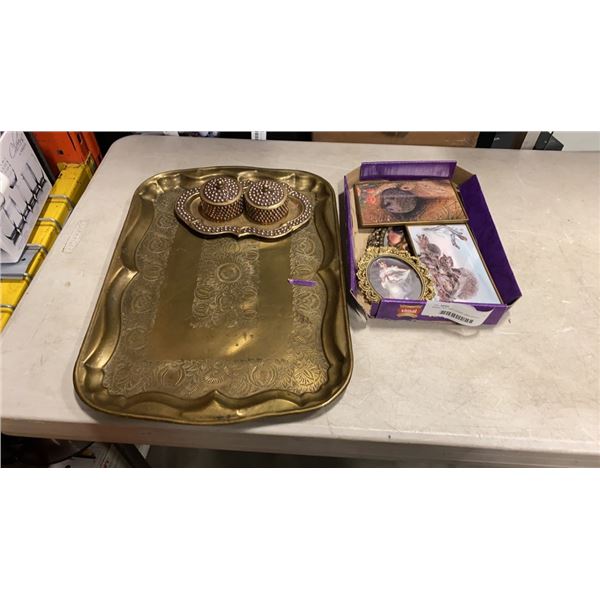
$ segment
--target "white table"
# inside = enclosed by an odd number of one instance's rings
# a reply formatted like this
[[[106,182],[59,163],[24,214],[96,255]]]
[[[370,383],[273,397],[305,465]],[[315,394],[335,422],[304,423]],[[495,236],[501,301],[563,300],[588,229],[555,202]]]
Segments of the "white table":
[[[599,336],[599,231],[600,161],[599,154],[294,142],[275,142],[135,136],[114,143],[0,338],[2,345],[2,431],[7,434],[71,439],[289,453],[513,464],[600,465]],[[363,161],[392,160],[456,159],[461,167],[477,174],[523,293],[506,320],[497,327],[477,331],[424,323],[371,321],[367,327],[351,317],[355,365],[352,380],[344,395],[329,408],[303,416],[216,427],[184,426],[108,416],[88,409],[75,397],[71,373],[134,189],[148,176],[170,169],[217,165],[241,165],[308,170],[323,176],[341,193],[344,174]]]

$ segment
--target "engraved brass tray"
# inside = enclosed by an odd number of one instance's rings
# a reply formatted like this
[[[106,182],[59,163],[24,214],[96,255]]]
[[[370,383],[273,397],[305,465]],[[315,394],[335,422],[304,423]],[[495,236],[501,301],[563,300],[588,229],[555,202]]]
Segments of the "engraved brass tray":
[[[348,384],[353,366],[342,272],[340,238],[333,189],[325,180],[309,172],[231,167],[214,167],[165,172],[147,179],[135,192],[74,369],[74,385],[79,396],[87,405],[110,414],[190,424],[219,424],[315,410],[336,398]],[[173,208],[183,190],[198,187],[208,176],[265,177],[279,180],[311,198],[314,216],[304,227],[281,239],[235,238],[231,236],[207,237],[198,235],[179,222]]]

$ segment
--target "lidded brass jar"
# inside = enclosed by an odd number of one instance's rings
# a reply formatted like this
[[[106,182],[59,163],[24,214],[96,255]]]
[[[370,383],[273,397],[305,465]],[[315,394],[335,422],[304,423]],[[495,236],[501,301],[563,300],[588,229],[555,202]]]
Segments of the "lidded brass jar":
[[[239,182],[235,178],[226,176],[219,176],[208,179],[201,188],[200,193],[202,200],[201,209],[204,216],[209,219],[215,221],[228,221],[234,219],[242,214],[244,210],[244,204],[242,194],[242,188]]]
[[[247,189],[245,195],[245,204],[247,217],[258,224],[269,224],[274,223],[286,217],[288,213],[288,189],[286,185],[274,180],[262,179],[252,183]]]

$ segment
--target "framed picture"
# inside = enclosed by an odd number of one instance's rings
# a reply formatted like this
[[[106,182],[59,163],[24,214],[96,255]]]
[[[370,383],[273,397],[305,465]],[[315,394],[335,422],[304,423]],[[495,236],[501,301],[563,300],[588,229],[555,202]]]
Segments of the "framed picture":
[[[404,228],[403,226],[394,226],[386,229],[385,240],[384,246],[388,246],[395,247],[408,252],[409,248]]]
[[[465,223],[468,219],[457,190],[450,180],[404,180],[402,181],[368,181],[355,184],[355,191],[358,223],[362,227],[376,227],[392,225],[450,223]]]
[[[440,301],[486,303],[497,304],[502,303],[496,288],[484,262],[468,225],[446,225],[424,226],[411,225],[405,228],[414,252],[428,269],[434,282],[436,294],[434,299]]]
[[[427,270],[418,259],[406,252],[392,247],[368,247],[358,263],[358,278],[361,291],[367,300],[371,302],[377,302],[383,299],[392,299],[396,300],[407,299],[415,300],[424,299],[432,299],[435,293],[433,282],[429,275]]]
[[[410,251],[403,225],[390,227],[376,228],[370,233],[367,242],[367,246],[378,246],[376,247],[389,246],[408,252]]]

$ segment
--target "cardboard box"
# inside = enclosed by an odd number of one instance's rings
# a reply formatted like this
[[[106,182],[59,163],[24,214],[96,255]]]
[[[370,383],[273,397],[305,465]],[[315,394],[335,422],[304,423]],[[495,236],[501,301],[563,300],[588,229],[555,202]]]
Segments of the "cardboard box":
[[[23,132],[4,132],[0,137],[0,220],[2,228],[0,239],[1,263],[13,263],[18,261],[25,247],[28,238],[44,205],[51,188],[51,184],[48,178]]]
[[[344,178],[343,230],[345,239],[344,247],[346,252],[348,290],[356,302],[356,308],[369,318],[400,319],[412,319],[428,321],[447,321],[472,326],[497,324],[516,300],[522,295],[503,247],[476,176],[460,168],[452,161],[440,161],[430,162],[414,161],[410,162],[387,162],[365,163]],[[416,300],[398,300],[386,299],[370,304],[364,300],[358,287],[357,274],[357,262],[366,246],[370,229],[359,230],[356,213],[353,185],[359,181],[374,180],[411,180],[415,179],[451,179],[456,185],[461,195],[462,202],[469,219],[469,226],[502,302],[497,304],[486,304],[463,302],[447,302]]]
[[[396,144],[404,145],[466,147],[475,147],[479,136],[479,132],[313,132],[312,137],[313,141],[326,142],[351,143]]]

